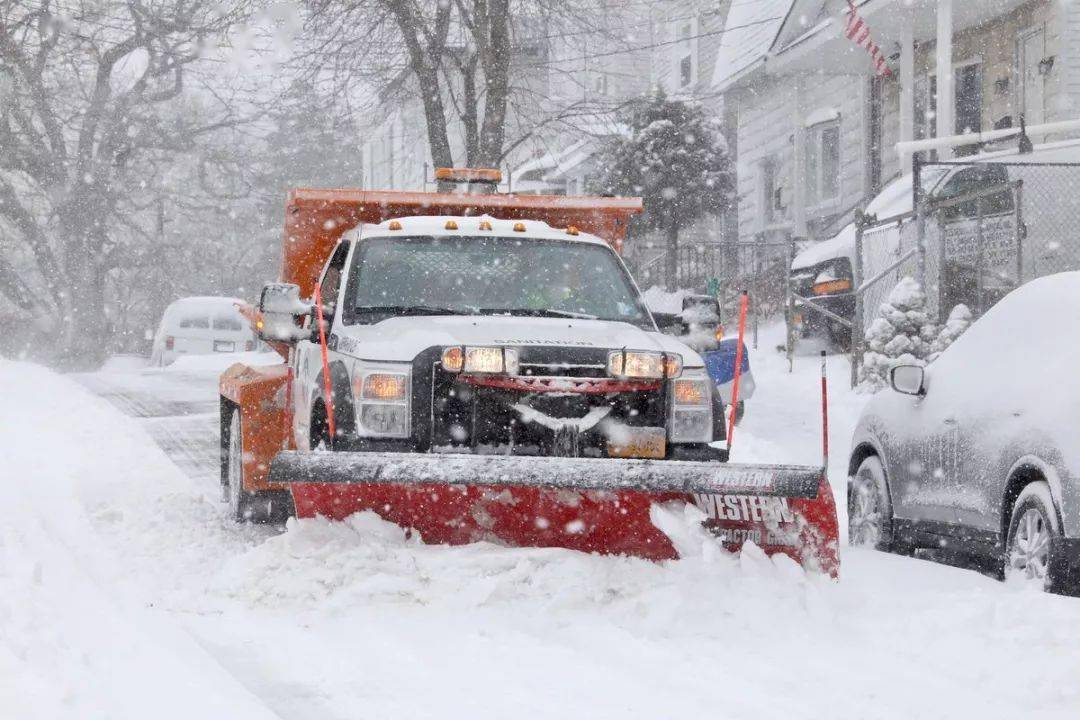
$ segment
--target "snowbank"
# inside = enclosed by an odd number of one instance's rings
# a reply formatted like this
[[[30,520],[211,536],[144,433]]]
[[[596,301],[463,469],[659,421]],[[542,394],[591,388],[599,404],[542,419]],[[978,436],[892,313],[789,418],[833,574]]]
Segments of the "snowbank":
[[[222,372],[234,364],[241,363],[254,366],[277,365],[283,362],[282,357],[274,351],[260,352],[219,353],[194,355],[181,355],[172,363],[162,370],[166,372]]]
[[[0,715],[13,718],[178,718],[213,717],[256,718],[271,716],[252,695],[236,683],[183,631],[146,607],[151,598],[118,593],[127,570],[119,556],[101,540],[96,524],[124,522],[125,513],[147,510],[146,504],[133,505],[132,499],[182,491],[186,481],[137,426],[71,382],[37,366],[0,360],[0,452],[5,460],[1,481],[6,518],[0,530]]]
[[[806,574],[785,559],[772,560],[752,551],[732,558],[696,530],[694,514],[670,507],[653,517],[677,542],[684,559],[664,564],[551,549],[506,548],[482,543],[461,547],[428,546],[372,515],[360,514],[341,524],[316,519],[290,522],[287,529],[238,527],[202,495],[217,491],[182,479],[135,425],[66,380],[31,365],[0,363],[0,451],[12,459],[3,481],[11,515],[0,532],[0,716],[25,717],[247,718],[265,716],[253,693],[282,717],[327,718],[633,718],[637,717],[822,718],[1071,717],[1080,705],[1080,601],[1032,593],[945,566],[872,552],[845,551],[839,583]],[[754,358],[760,387],[735,438],[735,459],[811,462],[819,455],[818,358],[799,357],[790,376],[783,355],[762,349]],[[835,391],[833,484],[843,502],[844,452],[861,399],[845,391],[846,363],[830,361]],[[138,373],[141,382],[162,381],[170,396],[186,375]],[[780,326],[763,329],[763,349],[783,334]],[[214,386],[197,381],[205,399],[214,401]]]

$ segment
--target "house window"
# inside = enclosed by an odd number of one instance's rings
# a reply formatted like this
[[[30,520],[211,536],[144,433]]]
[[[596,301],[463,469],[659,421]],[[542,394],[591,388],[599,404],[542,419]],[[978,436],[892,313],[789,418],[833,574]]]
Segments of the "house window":
[[[806,201],[809,208],[838,201],[840,193],[840,132],[839,119],[811,126],[806,132],[805,158],[806,178]]]
[[[982,128],[982,68],[979,62],[971,62],[954,67],[954,133],[959,134],[980,132]],[[936,138],[937,80],[936,73],[917,79],[915,86],[915,103],[916,139]]]
[[[675,41],[673,48],[673,83],[676,90],[687,89],[697,82],[696,45],[696,20],[692,18],[684,18],[673,22]]]
[[[778,160],[774,157],[768,157],[761,161],[759,168],[761,207],[761,218],[762,230],[787,220],[787,206],[781,179],[782,173]]]

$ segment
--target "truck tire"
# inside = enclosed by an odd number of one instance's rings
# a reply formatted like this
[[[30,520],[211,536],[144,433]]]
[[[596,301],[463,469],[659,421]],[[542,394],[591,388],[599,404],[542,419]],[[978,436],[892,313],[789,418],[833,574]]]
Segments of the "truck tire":
[[[1005,580],[1029,582],[1043,590],[1052,590],[1055,583],[1051,573],[1054,541],[1062,538],[1061,530],[1049,485],[1046,481],[1034,481],[1025,486],[1016,499],[1011,516],[1007,538],[1005,564]]]
[[[241,523],[245,522],[262,523],[283,522],[292,512],[287,492],[275,491],[247,492],[243,487],[242,474],[242,459],[243,451],[241,425],[241,414],[238,409],[233,409],[230,419],[228,433],[225,481],[225,498],[228,503],[228,514],[231,519]]]

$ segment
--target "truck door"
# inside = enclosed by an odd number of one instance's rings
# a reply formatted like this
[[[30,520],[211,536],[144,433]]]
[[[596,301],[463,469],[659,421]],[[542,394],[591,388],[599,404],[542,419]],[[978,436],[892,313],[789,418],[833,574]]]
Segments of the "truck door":
[[[296,391],[294,395],[294,430],[297,447],[309,449],[311,416],[314,399],[322,395],[322,371],[321,348],[313,332],[310,337],[299,342],[296,347]],[[331,327],[337,311],[341,285],[350,244],[344,241],[339,243],[323,271],[319,284],[320,294],[324,308],[324,318]],[[305,320],[305,328],[312,330],[316,328],[313,315]],[[328,326],[325,333],[328,339],[332,330]]]

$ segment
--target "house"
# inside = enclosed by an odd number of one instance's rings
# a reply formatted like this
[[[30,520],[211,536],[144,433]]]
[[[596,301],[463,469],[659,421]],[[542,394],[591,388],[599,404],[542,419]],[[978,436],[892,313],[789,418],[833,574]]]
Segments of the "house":
[[[851,5],[845,0],[763,0],[753,3],[735,4],[727,17],[721,51],[713,77],[713,89],[724,94],[738,143],[739,241],[748,242],[757,237],[824,239],[851,219],[853,211],[874,196],[883,184],[909,167],[910,158],[900,158],[894,150],[895,142],[1019,125],[1021,116],[1030,125],[1080,116],[1080,8],[1076,2],[1056,0],[998,0],[982,2],[951,0],[864,0],[853,4],[888,64],[888,74],[880,75],[870,54],[845,35]]]

